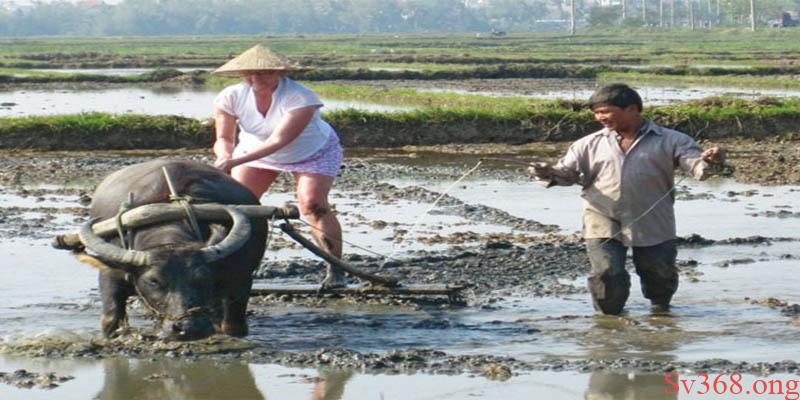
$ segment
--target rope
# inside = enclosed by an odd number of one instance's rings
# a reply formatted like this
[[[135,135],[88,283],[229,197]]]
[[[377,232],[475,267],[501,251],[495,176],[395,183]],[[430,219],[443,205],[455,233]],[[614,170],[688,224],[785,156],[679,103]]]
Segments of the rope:
[[[622,233],[622,231],[630,227],[652,211],[658,204],[675,190],[687,177],[685,174],[683,177],[673,184],[673,186],[669,189],[658,199],[646,210],[641,214],[634,219],[629,223],[621,226],[618,231],[605,240],[600,244],[601,246],[607,243],[612,240],[617,236]]]
[[[187,215],[187,218],[196,238],[199,240],[203,240],[203,236],[198,223],[196,215],[191,205],[192,199],[190,196],[182,196],[177,193],[166,167],[161,167],[170,192],[169,200],[173,202],[177,202],[182,205]]]
[[[446,195],[459,183],[469,175],[479,168],[483,161],[484,160],[479,160],[474,167],[473,167],[465,173],[458,179],[449,186],[445,191],[440,194],[426,211],[418,216],[414,223],[408,232],[410,237],[414,233],[422,218],[428,215],[429,212],[435,208],[439,201]],[[393,259],[397,251],[397,244],[402,243],[402,238],[401,241],[393,244],[391,253],[386,259]],[[385,266],[385,261],[384,263],[381,267]]]
[[[120,203],[117,214],[115,216],[116,228],[120,241],[122,248],[126,249],[130,249],[132,245],[132,241],[130,237],[131,230],[127,230],[127,235],[124,227],[122,223],[122,215],[129,210],[133,208],[132,206],[133,202],[133,193],[129,192],[128,200]]]
[[[488,160],[492,160],[508,162],[513,162],[518,164],[531,165],[532,163],[514,159],[490,157],[486,157],[480,159],[475,165],[454,182],[443,192],[438,196],[428,209],[417,217],[412,227],[408,232],[410,236],[414,233],[423,217],[427,216],[430,211],[434,209],[440,200],[445,196],[459,183],[479,168],[483,161]],[[623,230],[628,228],[640,220],[653,211],[655,207],[676,189],[688,176],[684,175],[677,182],[642,213],[632,220],[631,222],[620,227],[620,229],[609,238],[605,240],[602,244],[604,244],[618,236]],[[398,250],[397,245],[403,241],[395,243],[390,254],[386,255],[348,241],[340,238],[341,242],[385,259],[384,264],[393,259]],[[321,229],[302,219],[297,219],[303,224],[315,230],[320,232],[327,238],[333,240]]]
[[[470,169],[448,187],[444,192],[440,194],[426,211],[418,216],[409,233],[413,233],[424,215],[425,216],[433,209],[442,198],[446,195],[460,182],[479,168],[483,161],[482,159],[477,162],[475,166]],[[382,258],[387,261],[394,259],[394,255],[396,254],[396,242],[393,246],[392,253],[388,256],[386,255],[348,241],[340,238],[340,242],[345,243],[351,246],[365,251]],[[302,219],[297,219],[302,223],[307,226],[322,233],[327,238],[333,240],[321,229]]]
[[[267,239],[265,245],[265,249],[268,249],[270,243],[273,235],[273,231],[275,219],[275,214],[273,214],[269,222],[269,229],[267,235]]]
[[[340,241],[351,246],[368,252],[378,256],[382,258],[387,258],[388,256],[365,247],[356,244],[343,239],[340,240]],[[327,236],[323,230],[302,219],[296,219],[301,223],[319,232],[320,232],[328,238],[333,239]]]
[[[138,286],[136,278],[132,274],[128,273],[126,276],[127,281],[132,284],[136,293],[144,306],[159,319],[164,320],[164,319],[178,321],[190,317],[195,314],[203,313],[210,314],[210,309],[207,307],[194,307],[187,309],[187,311],[177,317],[165,312],[159,310],[144,296]]]

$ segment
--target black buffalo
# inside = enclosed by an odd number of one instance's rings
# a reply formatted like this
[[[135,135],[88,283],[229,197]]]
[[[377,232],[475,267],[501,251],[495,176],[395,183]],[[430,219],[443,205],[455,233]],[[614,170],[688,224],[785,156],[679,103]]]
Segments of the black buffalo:
[[[218,331],[233,336],[247,335],[246,309],[252,284],[252,272],[259,264],[265,249],[267,230],[266,223],[251,223],[245,215],[229,208],[232,222],[223,224],[198,221],[200,238],[187,220],[165,222],[136,229],[129,233],[128,248],[121,247],[122,242],[117,236],[107,241],[94,234],[91,228],[92,221],[114,218],[123,203],[129,201],[129,193],[133,193],[131,206],[170,202],[170,190],[162,170],[165,166],[178,194],[191,197],[191,203],[211,203],[245,205],[259,205],[258,199],[246,188],[227,175],[208,165],[186,161],[156,160],[127,167],[108,176],[97,186],[90,208],[91,221],[81,228],[80,237],[85,247],[96,255],[88,260],[101,265],[99,283],[103,306],[101,324],[104,335],[113,337],[127,327],[126,298],[139,295],[142,303],[160,319],[162,336],[180,340],[192,340],[206,337]]]

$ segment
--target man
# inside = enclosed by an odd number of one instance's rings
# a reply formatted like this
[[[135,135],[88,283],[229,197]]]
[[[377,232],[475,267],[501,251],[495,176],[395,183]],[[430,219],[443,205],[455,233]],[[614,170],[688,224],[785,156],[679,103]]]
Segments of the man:
[[[655,312],[668,311],[671,299],[678,287],[678,274],[676,266],[676,230],[673,203],[674,170],[678,166],[688,175],[700,180],[707,178],[714,167],[724,163],[724,151],[716,146],[703,152],[694,139],[683,133],[662,127],[641,116],[642,100],[636,91],[621,83],[601,88],[590,97],[589,105],[596,119],[604,128],[573,143],[564,157],[554,166],[544,163],[536,163],[528,171],[544,186],[581,184],[584,203],[583,234],[592,269],[588,282],[595,309],[605,314],[620,314],[629,295],[630,276],[625,269],[626,249],[632,246],[633,262],[645,297],[650,300]]]

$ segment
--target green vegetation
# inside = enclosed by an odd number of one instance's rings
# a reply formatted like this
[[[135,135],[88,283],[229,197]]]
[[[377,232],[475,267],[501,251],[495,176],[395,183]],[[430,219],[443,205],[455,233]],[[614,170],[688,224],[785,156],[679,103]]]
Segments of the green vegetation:
[[[380,113],[344,110],[327,113],[325,118],[337,128],[345,145],[352,147],[387,147],[407,145],[427,145],[453,143],[523,143],[541,141],[570,141],[599,128],[588,110],[579,103],[556,101],[527,101],[519,99],[498,99],[470,95],[461,100],[448,95],[430,94],[431,106],[416,111],[399,113]],[[62,150],[201,148],[208,148],[213,140],[212,123],[187,118],[158,116],[117,116],[99,113],[51,117],[0,118],[0,148]],[[660,123],[702,138],[762,138],[779,136],[796,138],[800,133],[800,100],[763,99],[752,101],[722,97],[646,109],[645,114]],[[411,93],[405,99],[410,102],[420,100]],[[397,90],[390,95],[399,95],[403,90]]]
[[[162,82],[174,79],[179,79],[188,83],[193,83],[197,84],[205,82],[205,73],[201,72],[184,74],[184,73],[175,69],[165,68],[159,68],[149,72],[137,75],[124,76],[78,73],[70,73],[35,71],[12,68],[0,69],[0,83],[42,83],[65,82],[92,82],[115,83],[125,83],[132,84],[139,83]]]
[[[341,65],[350,61],[373,62],[425,63],[430,62],[470,64],[499,63],[566,63],[609,64],[613,63],[685,65],[690,64],[735,64],[779,66],[796,59],[800,46],[800,29],[767,30],[752,32],[744,30],[720,29],[692,31],[686,30],[665,31],[642,29],[635,32],[589,32],[571,36],[549,33],[520,33],[499,37],[470,34],[430,34],[362,35],[338,34],[293,36],[289,35],[275,36],[253,35],[249,36],[147,37],[46,37],[24,38],[0,37],[0,60],[6,65],[24,61],[41,63],[45,61],[57,65],[73,65],[77,63],[113,61],[120,65],[150,63],[146,66],[218,66],[230,57],[243,51],[255,44],[262,44],[303,61],[322,66]]]
[[[222,64],[234,55],[257,43],[266,45],[316,69],[297,78],[309,81],[338,79],[357,80],[375,79],[554,78],[592,78],[613,73],[625,73],[638,82],[649,79],[660,81],[665,76],[677,76],[676,81],[692,82],[681,77],[746,77],[753,85],[763,81],[765,87],[781,87],[766,80],[749,80],[751,75],[780,77],[800,74],[800,29],[764,30],[753,33],[742,29],[680,30],[643,29],[635,31],[610,31],[582,33],[572,37],[550,33],[509,34],[503,37],[469,34],[439,34],[355,35],[351,34],[282,36],[115,37],[93,38],[70,37],[0,38],[0,65],[3,82],[95,81],[120,83],[155,82],[157,78],[134,78],[84,77],[26,72],[22,68],[175,68],[188,67],[211,70]],[[188,83],[200,84],[207,78],[198,73],[186,79]],[[12,79],[9,68],[15,68],[14,73],[28,75],[28,79]]]
[[[583,107],[581,103],[562,101],[551,101],[513,96],[491,96],[419,91],[414,89],[400,88],[390,88],[382,89],[360,86],[345,86],[321,84],[309,84],[310,87],[323,97],[334,99],[353,100],[385,104],[413,106],[423,109],[456,110],[466,111],[479,113],[483,112],[501,115],[505,118],[514,118],[521,114],[539,113],[546,114],[554,112],[560,115],[566,112],[576,111]]]
[[[0,118],[0,148],[42,149],[47,150],[124,149],[152,149],[189,147],[194,148],[208,144],[213,135],[211,126],[195,119],[171,116],[112,115],[103,113],[86,113],[86,114],[13,118]]]

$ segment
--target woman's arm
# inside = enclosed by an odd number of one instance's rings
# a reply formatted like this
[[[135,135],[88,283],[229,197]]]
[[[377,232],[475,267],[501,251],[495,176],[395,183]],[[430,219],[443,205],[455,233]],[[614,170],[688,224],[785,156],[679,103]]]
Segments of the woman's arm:
[[[213,151],[218,161],[219,160],[231,159],[235,145],[236,133],[236,117],[223,111],[215,106],[214,111],[216,140],[213,146]]]
[[[217,161],[216,166],[226,172],[238,165],[262,158],[276,152],[290,143],[300,135],[310,122],[319,106],[315,105],[294,110],[285,115],[273,132],[264,143],[252,151],[239,157],[233,158],[221,159]]]

